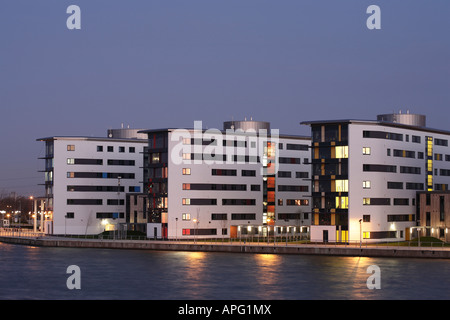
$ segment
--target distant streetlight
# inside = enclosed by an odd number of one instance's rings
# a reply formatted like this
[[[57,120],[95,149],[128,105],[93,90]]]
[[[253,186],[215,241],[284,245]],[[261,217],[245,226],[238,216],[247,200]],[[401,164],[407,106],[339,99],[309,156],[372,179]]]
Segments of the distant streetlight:
[[[361,250],[362,242],[362,219],[359,219],[360,229],[360,248]]]
[[[193,221],[195,225],[194,226],[194,243],[196,243],[196,236],[198,228],[198,224],[199,222],[197,218],[194,218]]]

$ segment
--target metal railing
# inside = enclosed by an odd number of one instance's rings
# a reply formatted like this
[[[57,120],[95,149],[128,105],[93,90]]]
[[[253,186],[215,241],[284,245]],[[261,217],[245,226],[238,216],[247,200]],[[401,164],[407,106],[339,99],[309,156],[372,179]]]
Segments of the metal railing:
[[[134,235],[118,236],[117,234],[103,235],[48,235],[41,232],[35,232],[29,229],[13,228],[0,228],[0,236],[7,237],[52,238],[57,238],[71,240],[93,240],[142,241],[156,241],[189,244],[231,245],[252,246],[309,246],[324,247],[328,246],[337,247],[368,248],[396,248],[400,249],[413,248],[431,248],[433,249],[446,248],[450,250],[450,243],[442,241],[422,241],[418,240],[408,241],[380,241],[376,242],[351,240],[351,241],[340,242],[326,241],[327,242],[310,240],[305,234],[301,235],[274,235],[276,236],[247,235],[239,236],[235,238],[225,237],[217,237],[211,238],[192,236],[188,239],[179,237],[168,239],[159,239],[149,238],[144,235]]]

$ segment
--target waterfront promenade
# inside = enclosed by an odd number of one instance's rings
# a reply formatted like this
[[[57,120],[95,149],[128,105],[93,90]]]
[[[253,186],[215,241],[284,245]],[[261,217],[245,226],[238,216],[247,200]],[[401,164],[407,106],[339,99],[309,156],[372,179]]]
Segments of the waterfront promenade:
[[[110,239],[97,239],[62,237],[52,236],[31,232],[4,230],[0,230],[0,242],[32,246],[49,247],[92,248],[117,249],[143,250],[190,251],[221,252],[272,254],[296,254],[375,257],[433,258],[444,259],[450,259],[450,247],[438,246],[427,246],[426,242],[419,246],[409,246],[404,243],[376,244],[358,243],[346,244],[326,243],[303,243],[276,241],[269,242],[240,240],[231,242],[218,240],[214,241],[198,240],[190,241],[134,240]]]

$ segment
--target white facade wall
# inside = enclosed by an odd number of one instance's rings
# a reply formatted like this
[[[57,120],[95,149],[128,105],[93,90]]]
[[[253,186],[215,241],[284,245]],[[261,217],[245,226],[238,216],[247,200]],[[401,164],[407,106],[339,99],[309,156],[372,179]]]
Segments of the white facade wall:
[[[311,152],[310,148],[311,144],[311,138],[288,138],[280,137],[281,148],[279,148],[279,156],[285,158],[300,159],[300,164],[280,163],[276,180],[277,189],[276,190],[276,207],[277,225],[286,225],[302,227],[311,225],[311,166],[310,164]],[[280,186],[286,186],[286,185],[301,189],[301,191],[280,191]],[[284,214],[292,215],[293,214],[300,214],[300,219],[291,219],[293,218],[283,219]],[[298,151],[291,146],[305,145],[309,147]],[[291,173],[291,177],[286,177],[285,171]]]
[[[381,240],[404,240],[408,228],[416,225],[416,221],[388,221],[388,215],[416,215],[416,189],[407,189],[407,183],[422,183],[426,189],[427,170],[426,165],[426,136],[433,136],[433,189],[436,184],[449,184],[450,177],[440,175],[440,169],[450,169],[450,162],[446,160],[445,155],[450,155],[450,147],[435,145],[434,138],[449,140],[450,136],[442,133],[418,130],[410,127],[408,128],[368,123],[353,123],[349,124],[349,236],[349,241],[359,241],[361,237],[364,238],[364,232],[395,231],[396,237]],[[403,135],[403,141],[373,138],[363,138],[363,130],[391,132]],[[363,164],[389,165],[396,166],[396,172],[371,172],[363,171]],[[364,198],[390,198],[390,205],[363,205]],[[394,149],[399,150],[413,151],[415,156],[411,158],[394,156]],[[420,174],[406,173],[401,173],[401,166],[420,168]],[[388,188],[388,182],[394,182],[401,183],[402,187],[398,189]],[[395,199],[408,199],[408,205],[394,205]],[[365,215],[370,217],[370,222],[362,222],[361,228],[359,220]],[[363,188],[363,181],[369,181],[371,188]],[[420,137],[420,143],[412,141],[412,135]],[[363,154],[363,148],[370,148],[370,154]],[[435,154],[442,154],[442,160],[435,160]],[[423,153],[423,159],[418,158],[419,153]]]
[[[125,205],[120,205],[119,199],[125,201],[125,194],[129,192],[131,187],[137,187],[136,192],[141,189],[143,159],[142,155],[143,149],[147,142],[146,140],[121,140],[102,138],[62,138],[54,137],[53,183],[53,234],[97,234],[102,232],[107,228],[112,228],[126,219],[98,218],[97,213],[107,213],[118,212],[125,213]],[[135,174],[133,179],[122,177],[119,185],[124,187],[123,192],[111,191],[69,191],[68,186],[118,187],[119,178],[109,178],[105,177],[99,178],[71,178],[71,172],[102,173],[118,173]],[[97,159],[102,161],[102,165],[82,164],[69,164],[73,161],[67,159]],[[101,204],[70,204],[71,199],[95,199],[100,200]],[[107,160],[134,160],[134,165],[109,165]],[[108,200],[115,200],[119,203],[108,205]],[[103,152],[97,152],[97,146],[103,146]],[[68,151],[68,145],[74,146],[74,151]],[[113,147],[114,152],[108,152],[108,147]],[[119,152],[119,147],[123,147],[125,152]],[[130,151],[130,147],[134,148],[134,153]],[[73,218],[66,218],[66,216],[73,216]]]
[[[180,145],[180,140],[172,136],[174,132],[170,131],[169,136],[168,193],[168,215],[162,217],[162,223],[168,223],[168,238],[173,239],[193,238],[194,236],[185,234],[187,229],[217,229],[216,234],[208,237],[230,237],[230,227],[240,225],[256,227],[263,225],[263,188],[262,159],[255,163],[231,161],[233,155],[257,155],[257,137],[244,137],[240,135],[229,135],[225,137],[220,131],[212,138],[219,139],[218,146],[208,146]],[[303,214],[310,212],[310,200],[307,196],[310,191],[310,182],[304,178],[296,179],[296,172],[307,172],[310,178],[310,166],[307,160],[310,156],[310,150],[286,150],[286,143],[310,145],[310,138],[295,138],[285,139],[280,137],[278,142],[283,144],[284,148],[278,151],[280,156],[301,158],[300,164],[281,164],[278,170],[292,171],[292,178],[280,178],[276,177],[275,216],[280,212],[285,213],[297,213],[300,208]],[[214,184],[245,185],[247,190],[183,190],[183,184],[200,184]],[[183,153],[203,153],[211,154],[211,148],[215,148],[215,155],[226,155],[229,162],[225,161],[221,158],[214,161],[200,160],[181,160]],[[306,185],[308,189],[303,192],[278,192],[278,184],[289,185]],[[255,203],[250,205],[231,205],[223,204],[223,199],[247,199]],[[188,199],[215,199],[215,204],[209,205],[197,205],[187,204]],[[246,146],[223,146],[221,139],[246,141]],[[307,203],[301,206],[286,206],[286,199],[307,199]],[[212,169],[221,170],[236,170],[236,176],[220,175],[212,175]],[[299,221],[277,219],[276,226],[291,225],[299,225]],[[213,220],[213,214],[226,214],[226,220]],[[255,176],[247,176],[243,174],[243,170],[255,171]],[[303,219],[303,225],[310,225],[310,219]],[[203,140],[212,136],[207,133],[203,133]],[[254,215],[254,219],[245,218],[244,214]],[[193,132],[189,131],[185,134],[195,138]],[[236,219],[235,214],[240,214],[243,219]],[[183,174],[186,170],[190,170],[190,174]],[[284,205],[278,205],[278,198]]]

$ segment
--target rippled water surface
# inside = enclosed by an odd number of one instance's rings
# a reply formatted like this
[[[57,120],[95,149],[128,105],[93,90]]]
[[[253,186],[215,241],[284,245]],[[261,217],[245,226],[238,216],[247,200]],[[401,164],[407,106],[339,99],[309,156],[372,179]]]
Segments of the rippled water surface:
[[[279,300],[314,299],[450,299],[450,260],[339,257],[325,256],[260,254],[149,251],[139,250],[52,248],[21,246],[0,243],[0,299],[156,299],[160,300],[211,299],[275,299]],[[78,265],[81,271],[81,290],[68,290],[66,283],[69,276],[66,272],[69,265]],[[380,268],[381,289],[368,290],[366,282],[369,276],[366,269],[371,265],[376,265]]]

